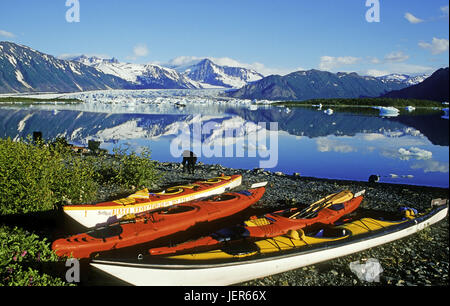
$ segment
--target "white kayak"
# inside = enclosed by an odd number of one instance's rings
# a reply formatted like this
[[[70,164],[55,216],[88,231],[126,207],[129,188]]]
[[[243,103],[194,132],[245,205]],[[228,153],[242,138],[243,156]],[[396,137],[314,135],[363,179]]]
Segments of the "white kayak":
[[[433,207],[426,213],[415,214],[411,208],[405,212],[405,217],[394,221],[389,221],[368,217],[354,220],[332,228],[341,234],[320,237],[309,235],[300,230],[289,235],[256,241],[249,249],[230,246],[208,251],[160,258],[147,255],[139,259],[127,260],[93,260],[90,265],[132,285],[145,286],[218,286],[235,284],[291,270],[340,257],[358,252],[409,236],[445,218],[448,213],[448,200],[443,200],[439,206]]]
[[[128,214],[134,214],[195,200],[206,197],[223,193],[239,186],[242,184],[242,175],[221,176],[202,181],[198,181],[190,184],[170,187],[161,192],[155,193],[151,193],[146,189],[137,192],[125,198],[112,201],[95,204],[67,205],[63,207],[64,212],[75,221],[88,228],[114,222]]]

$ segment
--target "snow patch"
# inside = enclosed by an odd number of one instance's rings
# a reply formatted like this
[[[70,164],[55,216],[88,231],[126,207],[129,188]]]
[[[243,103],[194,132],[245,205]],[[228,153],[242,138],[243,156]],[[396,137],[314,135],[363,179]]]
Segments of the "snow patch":
[[[16,70],[15,73],[17,81],[19,81],[21,84],[30,89],[32,88],[27,82],[26,83],[22,74],[19,70]]]
[[[17,127],[18,132],[22,132],[24,130],[25,126],[27,120],[33,116],[33,114],[29,114],[25,116],[18,124],[18,129]]]

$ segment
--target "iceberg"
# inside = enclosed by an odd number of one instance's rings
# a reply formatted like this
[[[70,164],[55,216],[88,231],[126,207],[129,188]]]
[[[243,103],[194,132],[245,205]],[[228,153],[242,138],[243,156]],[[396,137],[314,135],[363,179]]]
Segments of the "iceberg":
[[[398,116],[400,111],[397,108],[393,107],[389,107],[377,106],[372,108],[380,110],[379,111],[379,115],[385,117],[394,117]]]

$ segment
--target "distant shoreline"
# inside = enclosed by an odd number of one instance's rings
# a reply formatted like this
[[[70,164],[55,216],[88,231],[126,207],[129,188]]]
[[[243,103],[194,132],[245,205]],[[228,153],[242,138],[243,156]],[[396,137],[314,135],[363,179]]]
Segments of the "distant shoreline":
[[[72,103],[70,104],[79,103],[84,103],[84,101],[78,99],[68,98],[53,98],[47,99],[39,98],[17,97],[0,97],[0,104],[26,104],[41,103],[45,104],[46,103],[52,103],[65,104]]]
[[[306,106],[315,106],[322,105],[322,107],[371,107],[375,106],[396,107],[404,107],[411,106],[419,108],[423,108],[444,107],[443,102],[434,101],[428,100],[406,99],[384,98],[332,98],[328,99],[314,99],[302,101],[290,101],[276,102],[272,105],[293,107]]]

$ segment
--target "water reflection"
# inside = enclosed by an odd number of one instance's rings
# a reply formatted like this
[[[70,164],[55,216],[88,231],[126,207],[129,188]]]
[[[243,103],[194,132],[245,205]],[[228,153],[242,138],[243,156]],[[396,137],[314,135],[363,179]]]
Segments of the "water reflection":
[[[19,108],[0,108],[0,137],[25,137],[35,131],[42,131],[45,138],[65,137],[73,143],[86,144],[89,139],[103,142],[102,147],[110,150],[117,145],[127,145],[137,150],[143,147],[151,147],[153,158],[163,161],[179,161],[178,157],[171,154],[170,147],[175,139],[186,130],[193,134],[197,125],[212,127],[198,139],[201,145],[219,145],[220,150],[209,156],[200,155],[199,160],[205,163],[219,163],[229,167],[249,169],[259,167],[260,161],[269,159],[268,153],[273,147],[270,142],[271,130],[257,123],[278,122],[277,143],[277,164],[271,171],[282,171],[289,174],[298,172],[305,176],[362,180],[366,181],[371,174],[381,175],[381,181],[388,182],[448,187],[448,147],[449,143],[448,120],[441,118],[443,114],[439,112],[426,113],[402,111],[395,117],[380,117],[376,110],[333,109],[331,114],[315,108],[284,108],[267,106],[216,104],[187,104],[183,106],[167,103],[157,106],[138,103],[128,105],[97,103],[66,106],[47,105]],[[227,157],[226,152],[233,152],[233,157]],[[239,156],[236,152],[245,152]]]

